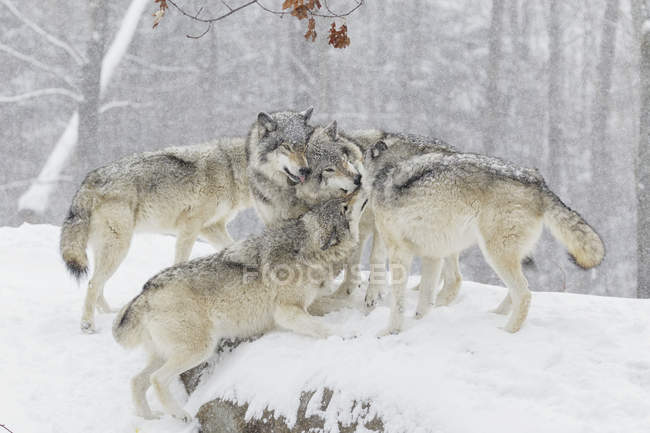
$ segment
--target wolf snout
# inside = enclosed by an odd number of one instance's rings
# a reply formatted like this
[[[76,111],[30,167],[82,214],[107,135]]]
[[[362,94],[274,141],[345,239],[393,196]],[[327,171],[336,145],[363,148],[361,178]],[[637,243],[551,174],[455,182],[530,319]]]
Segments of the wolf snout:
[[[304,167],[299,169],[299,178],[301,183],[304,183],[306,179],[311,173],[312,170],[311,169],[307,167]]]

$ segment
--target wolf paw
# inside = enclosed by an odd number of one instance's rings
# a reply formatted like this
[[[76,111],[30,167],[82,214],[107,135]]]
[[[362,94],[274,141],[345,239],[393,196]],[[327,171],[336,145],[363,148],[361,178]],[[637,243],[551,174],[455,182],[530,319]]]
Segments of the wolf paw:
[[[393,335],[396,335],[400,333],[400,328],[388,327],[377,334],[377,338],[380,338]]]
[[[177,412],[179,413],[172,414],[173,417],[178,419],[183,422],[188,423],[192,420],[192,416],[187,412],[183,410],[184,411]]]
[[[355,283],[351,281],[346,280],[338,287],[336,291],[332,296],[335,297],[346,297],[351,295],[353,291],[361,286],[360,284]]]
[[[93,334],[97,331],[93,322],[89,320],[82,320],[80,326],[80,328],[83,333],[89,334]]]
[[[373,311],[376,307],[378,302],[376,298],[366,298],[364,302],[364,311],[367,315],[368,314]]]

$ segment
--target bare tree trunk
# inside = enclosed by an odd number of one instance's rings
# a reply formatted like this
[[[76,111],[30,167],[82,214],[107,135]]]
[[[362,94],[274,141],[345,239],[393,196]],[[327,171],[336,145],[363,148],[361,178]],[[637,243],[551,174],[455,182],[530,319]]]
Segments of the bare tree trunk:
[[[501,123],[503,118],[502,111],[502,96],[499,90],[499,86],[500,66],[502,62],[503,53],[502,49],[503,39],[503,28],[504,0],[493,0],[492,5],[491,22],[489,32],[489,48],[487,70],[486,109],[486,124],[483,131],[483,142],[485,154],[494,154],[496,150],[495,144],[499,130],[503,127]]]
[[[609,119],[610,109],[609,104],[616,43],[616,33],[619,11],[619,0],[608,0],[603,20],[603,25],[600,48],[600,55],[597,70],[596,99],[594,104],[592,120],[592,166],[594,170],[594,177],[600,177],[606,174],[610,166],[607,156],[608,145],[607,134],[607,124]]]
[[[550,10],[548,26],[549,45],[548,98],[548,147],[549,151],[548,156],[548,175],[554,184],[561,184],[559,177],[562,170],[560,166],[561,160],[559,156],[561,147],[564,143],[564,138],[562,121],[563,115],[563,99],[562,90],[564,67],[564,61],[561,44],[562,36],[562,30],[560,25],[560,21],[562,0],[550,0]]]
[[[640,91],[641,95],[640,118],[640,132],[636,173],[637,199],[637,294],[638,298],[650,298],[650,16],[647,9],[644,14],[644,20],[640,30],[641,45],[640,56]]]
[[[74,164],[75,178],[82,176],[88,171],[102,163],[102,150],[99,145],[99,118],[100,96],[101,89],[100,82],[102,63],[106,43],[108,14],[108,6],[100,0],[91,0],[88,4],[91,27],[90,36],[86,49],[86,62],[82,68],[80,86],[84,99],[79,106],[79,145],[76,152]]]

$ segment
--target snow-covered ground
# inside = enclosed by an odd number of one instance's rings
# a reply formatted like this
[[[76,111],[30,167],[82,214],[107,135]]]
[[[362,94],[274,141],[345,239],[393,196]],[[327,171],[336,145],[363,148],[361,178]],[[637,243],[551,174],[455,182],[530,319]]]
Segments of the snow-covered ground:
[[[650,432],[650,301],[535,292],[528,322],[519,333],[512,335],[501,330],[505,318],[486,312],[500,301],[506,289],[465,282],[458,300],[449,307],[435,309],[421,321],[410,320],[403,334],[377,339],[374,335],[386,325],[389,310],[382,306],[366,317],[352,308],[329,315],[324,319],[358,338],[317,340],[277,331],[221,357],[210,376],[189,399],[185,408],[193,413],[206,401],[219,396],[250,403],[249,415],[256,416],[267,406],[291,420],[295,415],[301,390],[317,390],[327,387],[336,390],[325,418],[349,420],[352,400],[369,400],[389,431],[428,432]],[[19,228],[0,228],[0,422],[16,433],[79,432],[194,432],[198,428],[169,418],[150,422],[134,417],[127,380],[144,365],[142,353],[127,352],[112,341],[110,326],[113,315],[98,315],[99,333],[90,336],[80,333],[79,320],[85,286],[79,287],[67,276],[58,254],[58,227],[25,225]],[[145,280],[172,261],[174,239],[166,236],[138,235],[124,264],[106,287],[107,300],[117,307],[137,294]],[[195,248],[195,255],[210,253],[212,248],[200,243]],[[413,311],[416,293],[410,293],[409,315]],[[182,396],[180,384],[175,389]]]

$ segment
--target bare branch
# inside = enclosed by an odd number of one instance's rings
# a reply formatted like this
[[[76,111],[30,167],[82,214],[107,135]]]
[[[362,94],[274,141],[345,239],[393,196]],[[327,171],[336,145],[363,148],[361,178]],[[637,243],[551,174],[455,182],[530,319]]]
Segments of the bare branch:
[[[222,0],[221,1],[228,9],[232,11],[232,7],[225,2],[226,1]]]
[[[139,103],[126,100],[114,100],[101,105],[98,111],[101,114],[112,109],[119,108],[135,108],[135,109],[139,108],[150,107],[155,104],[149,102],[147,103]]]
[[[126,54],[125,59],[129,61],[139,65],[145,68],[157,71],[164,72],[197,72],[200,70],[194,66],[169,66],[156,64],[145,60],[140,57],[134,55]]]
[[[47,32],[35,23],[20,13],[13,3],[9,0],[0,0],[0,3],[6,6],[12,14],[35,32],[45,38],[52,44],[61,48],[69,54],[75,61],[78,65],[82,65],[84,62],[84,57],[75,50],[71,45],[54,36]]]
[[[64,88],[46,88],[32,91],[17,95],[9,96],[0,95],[0,103],[6,103],[19,102],[25,100],[43,96],[47,96],[58,95],[69,97],[78,102],[83,102],[83,96],[77,93]]]
[[[35,178],[30,179],[18,180],[6,183],[0,185],[0,191],[10,190],[16,188],[23,188],[24,186],[33,184],[37,182],[40,184],[50,184],[66,182],[70,182],[74,180],[71,176],[61,176],[54,179],[40,181]]]
[[[183,15],[195,21],[206,23],[213,23],[221,20],[233,14],[254,4],[267,12],[280,16],[289,15],[291,11],[280,11],[271,9],[267,7],[258,0],[251,0],[233,9],[229,4],[224,3],[229,10],[230,11],[220,16],[209,18],[201,18],[196,14],[191,14],[187,12],[173,0],[166,0],[170,4]],[[344,13],[336,13],[327,7],[329,13],[323,14],[311,11],[308,12],[310,16],[325,18],[341,18],[346,17],[353,13],[363,5],[365,0],[355,0],[355,6]]]
[[[35,58],[28,55],[22,53],[4,44],[0,43],[0,50],[14,57],[31,64],[36,67],[54,75],[67,83],[71,88],[76,88],[75,84],[70,78],[66,77],[62,71],[58,68],[53,67],[48,65],[41,62]]]
[[[222,20],[233,14],[254,4],[259,2],[256,0],[251,0],[245,3],[240,6],[235,8],[231,8],[229,12],[218,17],[203,19],[205,18],[199,18],[197,14],[193,15],[186,12],[183,8],[179,6],[172,0],[168,0],[166,1],[176,9],[183,15],[190,18],[195,21],[206,23],[210,23]]]
[[[205,30],[202,33],[198,35],[194,35],[186,34],[186,37],[192,39],[199,39],[201,38],[211,30],[212,28],[213,23],[208,23]]]

